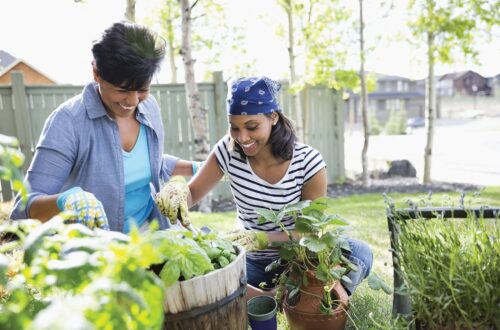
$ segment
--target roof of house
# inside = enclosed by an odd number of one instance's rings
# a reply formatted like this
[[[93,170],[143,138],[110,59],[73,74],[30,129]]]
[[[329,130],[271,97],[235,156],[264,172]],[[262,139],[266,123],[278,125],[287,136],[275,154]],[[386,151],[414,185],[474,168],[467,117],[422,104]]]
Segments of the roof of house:
[[[35,71],[44,76],[49,80],[50,80],[55,83],[55,80],[50,77],[35,67],[24,60],[16,58],[7,52],[0,50],[0,77],[1,77],[6,74],[19,63],[23,63],[28,66]]]
[[[482,77],[479,73],[476,72],[471,70],[468,70],[466,71],[457,72],[444,74],[439,80],[443,80],[447,79],[451,80],[455,80],[459,79],[468,74],[472,73],[478,75]]]
[[[16,58],[7,52],[2,50],[0,50],[0,70],[1,72],[2,68],[6,68],[11,65],[15,60],[16,62]]]
[[[383,74],[375,73],[377,80],[382,80],[397,81],[404,80],[409,81],[412,79],[405,77],[393,75],[387,75]]]

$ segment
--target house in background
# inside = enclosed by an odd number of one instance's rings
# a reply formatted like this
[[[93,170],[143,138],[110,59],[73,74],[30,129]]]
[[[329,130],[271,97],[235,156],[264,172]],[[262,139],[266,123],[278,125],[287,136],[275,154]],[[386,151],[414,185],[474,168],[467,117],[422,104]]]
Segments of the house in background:
[[[25,61],[21,59],[16,58],[7,52],[0,49],[0,84],[11,84],[11,73],[14,71],[19,71],[23,72],[24,76],[24,81],[26,85],[42,84],[43,85],[51,85],[56,84],[56,82],[40,71]]]
[[[442,76],[436,76],[436,85],[437,103],[436,114],[437,118],[474,118],[480,116],[500,116],[500,74],[489,78],[470,70],[461,72],[449,73]],[[404,77],[390,75],[376,74],[377,88],[374,92],[368,94],[368,111],[370,115],[375,115],[378,121],[382,124],[386,123],[392,110],[403,110],[407,118],[416,117],[425,117],[426,110],[425,106],[426,84],[426,79],[414,80]],[[347,107],[347,113],[346,117],[352,123],[361,121],[360,95],[351,93]]]
[[[488,79],[488,85],[491,90],[491,95],[497,98],[499,98],[500,96],[500,74],[497,75],[489,78]]]
[[[437,96],[489,96],[491,93],[491,89],[488,83],[488,79],[473,71],[469,70],[470,71],[465,71],[445,74],[438,79],[437,84]]]
[[[423,117],[425,112],[425,82],[417,80],[413,80],[405,77],[391,75],[375,74],[378,89],[368,94],[368,112],[375,115],[379,122],[384,123],[388,120],[391,110],[396,111],[404,111],[407,117]],[[350,100],[348,105],[349,109],[349,117],[351,122],[357,122],[361,121],[361,105],[359,95],[355,94],[351,94]]]

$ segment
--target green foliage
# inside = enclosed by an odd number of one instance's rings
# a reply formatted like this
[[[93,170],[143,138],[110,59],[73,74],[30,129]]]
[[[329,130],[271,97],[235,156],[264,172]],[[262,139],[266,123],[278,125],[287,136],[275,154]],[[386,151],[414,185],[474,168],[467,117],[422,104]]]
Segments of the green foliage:
[[[294,31],[287,31],[286,38],[293,38],[294,57],[300,54],[304,59],[304,66],[307,70],[298,81],[293,81],[292,91],[296,92],[301,89],[307,84],[329,86],[338,90],[358,84],[357,73],[351,70],[345,70],[345,65],[347,61],[348,49],[341,46],[347,44],[344,39],[347,34],[342,32],[341,26],[349,19],[349,11],[337,0],[279,0],[278,3],[286,15],[293,21]],[[279,28],[278,35],[285,37],[284,28]]]
[[[327,197],[321,197],[313,201],[301,201],[297,203],[287,205],[277,212],[264,209],[258,209],[260,222],[272,222],[279,226],[288,237],[288,241],[275,244],[280,247],[280,260],[269,265],[266,269],[271,269],[280,264],[285,266],[285,270],[278,279],[277,299],[280,303],[286,290],[288,293],[286,298],[291,306],[300,296],[300,288],[306,280],[306,272],[313,271],[317,279],[325,283],[325,298],[322,303],[320,310],[326,314],[330,313],[334,303],[331,299],[330,292],[336,281],[343,280],[350,283],[349,278],[344,275],[349,271],[356,271],[357,267],[343,255],[347,252],[351,252],[347,239],[343,234],[347,221],[335,213],[333,206],[334,201]],[[295,219],[295,231],[294,235],[285,228],[282,221],[291,217]],[[373,279],[374,289],[378,284],[378,288],[387,287],[379,277]]]
[[[63,217],[58,216],[42,224],[32,220],[22,220],[3,224],[0,228],[0,235],[7,233],[16,233],[19,239],[16,245],[10,245],[11,251],[22,246],[23,262],[17,275],[7,279],[5,271],[0,272],[1,282],[6,283],[4,298],[0,307],[0,327],[4,329],[66,329],[69,324],[82,328],[106,329],[110,328],[123,329],[161,329],[163,318],[163,291],[160,280],[151,272],[146,269],[160,258],[159,254],[147,241],[147,237],[139,236],[138,230],[133,230],[130,237],[120,233],[97,230],[93,231],[80,224],[65,225]]]
[[[202,233],[195,235],[190,232],[164,231],[159,231],[152,234],[151,244],[160,255],[160,263],[164,263],[160,275],[165,287],[168,287],[180,280],[188,280],[196,276],[203,275],[213,270],[225,267],[232,261],[236,259],[236,252],[230,241],[218,238],[215,233]]]
[[[389,118],[386,124],[385,129],[385,133],[389,135],[397,135],[406,134],[406,114],[404,110],[400,110],[392,109],[390,111]]]
[[[498,315],[498,307],[500,303],[500,247],[500,218],[492,219],[485,219],[480,215],[477,219],[471,211],[466,219],[446,219],[440,218],[429,220],[419,219],[405,222],[399,221],[397,227],[400,233],[396,248],[399,253],[398,261],[402,268],[402,274],[407,286],[400,291],[410,296],[415,318],[432,328],[443,326],[454,328],[500,328],[500,319]]]
[[[224,9],[225,1],[221,0],[212,0],[208,1],[191,1],[192,9],[192,18],[191,22],[192,26],[191,45],[193,53],[204,54],[196,59],[208,69],[201,75],[206,80],[211,80],[212,73],[215,71],[221,71],[221,65],[224,72],[240,76],[244,72],[248,73],[251,68],[251,64],[255,61],[248,51],[238,46],[242,44],[243,36],[241,27],[237,25],[230,25]],[[159,24],[161,27],[162,35],[172,47],[174,51],[175,57],[180,59],[182,31],[181,26],[181,7],[179,1],[175,0],[163,0],[159,8],[152,14],[152,18],[148,20],[148,25]],[[232,65],[231,61],[223,61],[227,57],[237,57],[243,59],[233,67],[223,67],[228,64]],[[233,45],[228,49],[225,45]]]
[[[378,135],[382,132],[382,128],[378,120],[373,112],[370,112],[368,116],[368,123],[369,133],[367,134],[374,135]]]
[[[27,195],[27,189],[23,183],[23,177],[19,170],[19,168],[24,164],[24,155],[18,150],[19,146],[19,142],[16,138],[0,134],[0,180],[11,181],[13,188],[16,192],[20,192],[24,201],[26,201]]]
[[[434,35],[434,43],[432,46],[431,53],[434,58],[444,63],[451,63],[456,60],[452,55],[456,49],[461,51],[464,55],[475,59],[478,53],[474,48],[475,41],[481,33],[490,29],[494,26],[500,25],[500,5],[497,1],[477,0],[449,0],[445,1],[425,0],[411,0],[408,8],[412,11],[414,19],[409,22],[410,29],[417,40],[426,40],[429,34]]]

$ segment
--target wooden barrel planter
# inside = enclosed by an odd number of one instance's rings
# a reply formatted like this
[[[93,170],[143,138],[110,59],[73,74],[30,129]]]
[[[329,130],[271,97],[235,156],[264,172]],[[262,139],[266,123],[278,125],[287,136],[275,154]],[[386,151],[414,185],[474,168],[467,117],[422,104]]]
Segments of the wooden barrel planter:
[[[205,275],[196,277],[186,281],[180,281],[165,290],[164,312],[165,310],[164,329],[173,330],[224,330],[247,330],[248,324],[247,316],[246,289],[246,271],[245,254],[243,249],[238,248],[238,255],[236,259],[224,268],[216,270]]]

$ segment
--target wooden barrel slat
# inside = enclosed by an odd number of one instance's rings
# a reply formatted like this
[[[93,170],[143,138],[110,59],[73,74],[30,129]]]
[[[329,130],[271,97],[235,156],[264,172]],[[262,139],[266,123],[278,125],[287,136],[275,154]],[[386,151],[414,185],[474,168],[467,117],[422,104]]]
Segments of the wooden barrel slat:
[[[247,308],[245,294],[238,294],[233,298],[229,297],[246,284],[246,272],[245,253],[243,249],[238,248],[238,255],[236,259],[227,266],[221,269],[214,271],[203,276],[196,277],[187,281],[178,282],[165,290],[164,310],[166,315],[164,325],[164,329],[195,330],[208,330],[212,329],[235,330],[247,330]],[[196,316],[182,319],[172,318],[169,319],[168,316],[191,311],[222,301],[226,297],[233,300],[220,307]],[[216,306],[220,306],[219,302]]]

